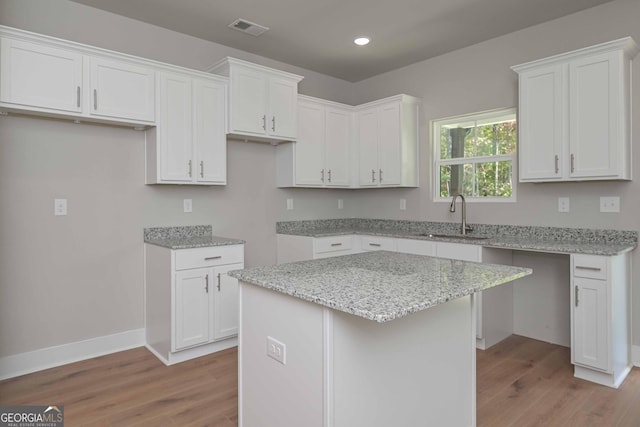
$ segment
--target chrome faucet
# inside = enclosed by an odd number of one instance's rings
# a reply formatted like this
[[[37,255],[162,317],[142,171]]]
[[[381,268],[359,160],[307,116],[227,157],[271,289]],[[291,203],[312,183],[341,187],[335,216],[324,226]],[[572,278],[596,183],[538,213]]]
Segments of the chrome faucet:
[[[461,224],[461,234],[464,235],[468,232],[474,231],[471,227],[467,225],[466,220],[466,200],[462,194],[458,194],[453,197],[450,207],[450,212],[455,212],[456,202],[457,198],[460,197],[462,204],[462,210],[461,215],[462,213]]]

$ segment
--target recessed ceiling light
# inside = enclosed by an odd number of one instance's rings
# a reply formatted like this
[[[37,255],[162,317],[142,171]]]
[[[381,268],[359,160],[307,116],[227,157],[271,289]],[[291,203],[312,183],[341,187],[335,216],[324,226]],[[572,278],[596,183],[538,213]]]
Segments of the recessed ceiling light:
[[[366,37],[359,37],[354,40],[354,43],[360,46],[362,46],[367,45],[370,41],[370,39]]]

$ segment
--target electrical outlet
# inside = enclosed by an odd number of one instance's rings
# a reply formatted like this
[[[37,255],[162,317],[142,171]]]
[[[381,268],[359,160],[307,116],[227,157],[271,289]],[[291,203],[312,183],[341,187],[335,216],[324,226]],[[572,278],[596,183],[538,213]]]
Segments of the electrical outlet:
[[[57,216],[63,216],[67,215],[67,199],[54,199],[54,215]]]
[[[344,205],[343,203],[343,199],[338,199],[338,208],[339,210],[343,209]]]
[[[400,199],[400,210],[406,210],[406,199]]]
[[[292,210],[294,209],[293,200],[292,198],[288,198],[287,200],[286,198],[286,209],[288,210]]]
[[[185,199],[183,200],[183,204],[184,212],[187,213],[191,213],[192,211],[192,199]]]
[[[611,213],[620,213],[620,197],[600,197],[600,212]]]
[[[570,212],[570,199],[567,197],[559,197],[558,200],[558,212],[565,213]]]
[[[284,365],[286,365],[286,345],[283,343],[269,336],[267,338],[267,356],[275,360]]]

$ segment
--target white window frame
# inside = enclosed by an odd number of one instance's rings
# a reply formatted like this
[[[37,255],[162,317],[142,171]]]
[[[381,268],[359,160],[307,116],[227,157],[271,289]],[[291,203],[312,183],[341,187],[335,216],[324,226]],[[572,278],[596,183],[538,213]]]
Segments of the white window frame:
[[[496,117],[507,115],[515,115],[517,121],[517,108],[511,107],[485,111],[440,119],[430,120],[432,152],[433,156],[432,168],[433,172],[431,176],[433,181],[432,189],[434,202],[451,202],[451,197],[440,197],[440,167],[448,165],[472,164],[501,161],[510,161],[512,174],[512,193],[511,197],[465,197],[467,202],[476,203],[482,202],[497,203],[512,203],[517,201],[517,142],[516,145],[516,150],[513,154],[476,157],[463,157],[452,159],[440,159],[440,129],[444,125],[462,122],[487,120]]]

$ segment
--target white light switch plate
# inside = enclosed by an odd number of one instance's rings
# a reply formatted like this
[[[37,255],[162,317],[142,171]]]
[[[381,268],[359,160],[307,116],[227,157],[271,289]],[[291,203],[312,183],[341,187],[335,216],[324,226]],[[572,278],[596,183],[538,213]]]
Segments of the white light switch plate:
[[[343,203],[343,199],[338,199],[338,209],[343,209],[344,205]]]
[[[294,209],[293,200],[292,198],[288,198],[287,200],[286,198],[286,206],[287,210],[292,210]]]
[[[570,212],[570,199],[567,197],[559,197],[558,200],[558,212],[565,213]]]
[[[54,215],[57,216],[62,216],[67,215],[67,199],[54,199]]]
[[[406,199],[402,198],[404,199],[400,199],[400,210],[406,210]]]
[[[183,202],[184,213],[191,213],[192,211],[193,206],[192,203],[192,199],[184,199]]]
[[[611,213],[620,213],[620,197],[600,197],[600,212]]]

